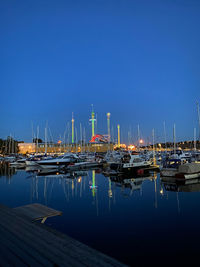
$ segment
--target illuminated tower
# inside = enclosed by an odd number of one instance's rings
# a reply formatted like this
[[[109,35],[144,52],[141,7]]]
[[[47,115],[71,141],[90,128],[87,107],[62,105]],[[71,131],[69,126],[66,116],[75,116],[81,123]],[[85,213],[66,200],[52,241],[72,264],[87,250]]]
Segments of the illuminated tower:
[[[74,144],[74,124],[73,111],[72,113],[72,122],[71,120],[72,124],[72,144]]]
[[[120,125],[119,124],[117,125],[118,131],[118,146],[120,146]]]
[[[110,115],[112,114],[108,113],[107,114],[107,121],[108,133],[108,137],[109,143],[111,139],[110,132]]]
[[[90,121],[92,122],[92,137],[95,135],[94,130],[94,122],[96,121],[95,116],[95,114],[93,108],[93,104],[92,106],[92,110],[91,117]]]

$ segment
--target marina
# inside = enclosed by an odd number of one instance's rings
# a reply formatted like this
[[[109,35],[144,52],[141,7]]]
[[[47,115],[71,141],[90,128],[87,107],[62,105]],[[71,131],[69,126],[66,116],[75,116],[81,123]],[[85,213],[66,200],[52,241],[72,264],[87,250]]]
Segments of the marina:
[[[187,263],[196,261],[195,252],[197,248],[193,242],[187,250],[187,255],[181,261],[180,254],[185,248],[186,244],[191,241],[189,234],[193,235],[192,221],[200,222],[200,218],[195,211],[199,209],[196,200],[199,196],[200,189],[198,179],[188,179],[184,182],[179,179],[160,177],[159,168],[163,171],[161,165],[153,165],[151,169],[144,164],[144,169],[140,168],[138,172],[109,169],[114,160],[119,163],[119,153],[112,153],[112,161],[109,153],[102,161],[103,163],[94,168],[91,159],[95,162],[94,157],[88,156],[91,165],[83,168],[81,160],[77,167],[72,161],[71,169],[63,165],[63,168],[43,168],[39,165],[31,166],[17,167],[11,163],[2,161],[1,165],[0,188],[0,203],[4,205],[0,212],[9,213],[11,217],[13,212],[32,223],[38,221],[36,227],[42,227],[40,231],[49,231],[54,234],[55,241],[48,250],[53,250],[57,239],[61,237],[70,242],[81,242],[82,252],[75,249],[78,259],[74,261],[73,265],[84,265],[84,259],[91,266],[96,265],[100,266],[145,265],[151,263],[158,267],[165,254],[166,248],[172,256],[175,264]],[[56,262],[60,265],[72,263],[71,254],[75,253],[72,245],[72,252],[67,251],[65,256],[52,258],[44,254],[44,258],[37,258],[31,260]],[[191,206],[186,205],[187,201],[194,202],[191,224],[186,220]],[[81,256],[86,246],[92,253],[82,259]],[[20,252],[19,247],[16,251],[19,257],[27,259],[27,263],[31,262],[29,258]],[[11,233],[16,230],[11,225],[6,223],[7,230]],[[23,242],[20,236],[16,237],[16,244]],[[7,233],[2,233],[2,240],[7,240]],[[139,152],[136,158],[139,163],[138,157],[142,159],[143,153]],[[123,163],[127,152],[121,152]],[[9,256],[5,256],[0,262],[8,261]],[[156,250],[159,255],[155,258],[152,253]],[[170,258],[164,260],[166,265],[170,264]],[[19,228],[22,232],[26,229],[20,224]],[[170,238],[174,240],[176,236],[176,242],[171,244]],[[184,241],[180,237],[184,230]],[[12,249],[13,254],[16,246],[13,244]],[[189,195],[195,192],[199,195]],[[43,234],[48,238],[48,232]],[[143,253],[149,257],[142,257]],[[76,158],[81,158],[77,153]],[[36,250],[33,254],[38,255]],[[5,246],[3,251],[7,252]],[[60,255],[61,251],[55,254]],[[83,160],[83,164],[88,161]],[[41,246],[37,245],[35,249]]]
[[[0,114],[0,266],[78,266],[108,266],[153,267],[168,266],[199,266],[200,234],[199,228],[200,220],[200,86],[199,80],[200,66],[200,0],[179,0],[175,1],[149,0],[136,1],[128,0],[102,1],[96,0],[56,1],[52,0],[32,1],[21,0],[19,1],[0,1],[0,24],[1,31],[0,54],[0,89],[1,95]]]

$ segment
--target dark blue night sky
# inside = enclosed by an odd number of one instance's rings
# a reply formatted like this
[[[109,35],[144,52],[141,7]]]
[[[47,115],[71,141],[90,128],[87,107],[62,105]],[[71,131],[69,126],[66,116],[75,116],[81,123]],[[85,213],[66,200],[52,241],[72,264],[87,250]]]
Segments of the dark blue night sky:
[[[79,124],[86,128],[88,139],[91,134],[91,128],[89,121],[92,103],[98,118],[98,133],[106,134],[106,113],[111,112],[111,123],[115,136],[117,132],[117,124],[121,124],[122,142],[129,140],[127,132],[131,130],[131,134],[135,139],[137,135],[137,124],[140,124],[142,138],[151,138],[151,128],[155,128],[157,141],[163,141],[163,121],[166,121],[168,141],[172,139],[172,124],[176,123],[176,129],[177,140],[192,139],[194,127],[198,127],[196,101],[200,101],[200,0],[162,0],[158,1],[130,0],[104,0],[78,1],[74,0],[54,1],[19,1],[10,0],[0,2],[0,78],[1,102],[0,137],[4,138],[11,134],[16,138],[21,140],[30,141],[32,136],[31,123],[35,126],[40,125],[41,139],[44,135],[44,127],[47,120],[55,142],[65,130],[67,122],[71,121],[71,113],[74,112],[75,122],[79,134]]]

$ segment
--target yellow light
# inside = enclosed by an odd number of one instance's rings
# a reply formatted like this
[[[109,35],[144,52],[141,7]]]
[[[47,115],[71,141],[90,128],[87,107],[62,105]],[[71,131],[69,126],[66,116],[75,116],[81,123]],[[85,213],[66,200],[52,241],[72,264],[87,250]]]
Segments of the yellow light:
[[[135,146],[133,145],[129,145],[128,148],[130,150],[134,150],[135,148]]]
[[[163,195],[163,193],[164,193],[162,188],[161,187],[160,194]]]
[[[141,145],[144,141],[142,139],[141,138],[139,142],[140,142]]]
[[[82,182],[81,181],[81,177],[78,178],[78,183]]]

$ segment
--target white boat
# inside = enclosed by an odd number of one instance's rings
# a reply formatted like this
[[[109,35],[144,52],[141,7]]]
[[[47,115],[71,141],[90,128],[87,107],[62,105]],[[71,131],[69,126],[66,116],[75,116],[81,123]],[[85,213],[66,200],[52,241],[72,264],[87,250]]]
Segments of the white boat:
[[[50,156],[38,155],[34,155],[36,156],[33,156],[29,158],[25,161],[27,167],[28,166],[38,166],[38,162],[42,160],[51,159],[53,158]]]
[[[124,172],[129,172],[127,173],[133,172],[137,172],[138,170],[142,170],[148,168],[152,165],[151,161],[148,161],[140,157],[140,155],[136,154],[135,155],[131,154],[130,155],[123,158],[122,161],[121,171]]]
[[[21,158],[23,159],[18,159],[17,161],[10,163],[10,166],[15,167],[22,168],[26,166],[26,158]]]
[[[177,167],[173,168],[163,168],[161,171],[160,175],[163,177],[174,177],[180,179],[192,179],[199,178],[200,176],[200,162],[191,162],[193,163],[179,164]]]
[[[51,159],[42,160],[37,162],[37,164],[43,168],[57,168],[61,166],[67,166],[71,163],[74,163],[79,161],[79,157],[75,154],[71,153],[67,153],[59,157]]]

